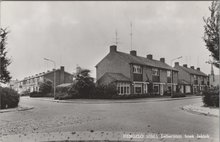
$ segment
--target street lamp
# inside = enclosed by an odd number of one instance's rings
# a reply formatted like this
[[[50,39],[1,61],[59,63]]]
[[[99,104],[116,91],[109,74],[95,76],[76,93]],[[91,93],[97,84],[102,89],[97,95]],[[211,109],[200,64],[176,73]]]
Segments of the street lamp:
[[[182,56],[175,58],[171,60],[171,98],[173,95],[173,75],[172,64],[174,60],[177,60],[182,58]]]
[[[56,89],[56,74],[55,73],[56,69],[56,65],[55,61],[54,61],[50,59],[44,58],[44,60],[51,62],[54,64],[54,97],[55,99]]]

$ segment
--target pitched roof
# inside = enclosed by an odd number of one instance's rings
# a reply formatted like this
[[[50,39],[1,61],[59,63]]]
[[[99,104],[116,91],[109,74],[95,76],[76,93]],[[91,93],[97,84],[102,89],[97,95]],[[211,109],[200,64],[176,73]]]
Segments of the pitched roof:
[[[152,60],[145,57],[136,56],[130,55],[130,54],[117,51],[116,54],[117,54],[121,57],[126,61],[129,63],[131,63],[143,65],[154,67],[161,68],[161,69],[165,69],[169,70],[178,71],[177,69],[173,68],[167,64],[163,62],[156,60],[152,59]]]
[[[115,81],[130,81],[130,79],[122,74],[120,73],[115,73],[107,72],[102,76],[106,76],[105,75],[111,78]]]
[[[208,76],[206,74],[196,69],[188,68],[182,66],[178,66],[178,67],[187,72],[194,75],[204,76]]]
[[[22,80],[21,81],[30,79],[38,77],[47,75],[51,73],[54,73],[54,70],[50,71],[44,72],[28,77],[26,77]],[[65,71],[63,72],[69,75],[73,75]],[[58,72],[56,71],[60,71],[60,69],[56,69],[55,71]]]

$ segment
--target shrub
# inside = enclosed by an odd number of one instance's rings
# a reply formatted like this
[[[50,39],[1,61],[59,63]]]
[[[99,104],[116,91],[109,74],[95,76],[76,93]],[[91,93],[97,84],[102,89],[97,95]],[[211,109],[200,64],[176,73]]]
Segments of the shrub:
[[[30,97],[43,97],[45,95],[43,93],[34,91],[35,92],[31,92],[29,93]]]
[[[173,98],[185,97],[185,94],[178,92],[174,92],[172,96],[170,97]]]
[[[20,98],[19,94],[14,90],[10,88],[4,87],[6,88],[0,87],[0,91],[1,103],[1,109],[12,108],[17,107],[19,102]]]
[[[51,93],[53,88],[52,86],[52,82],[50,81],[44,81],[46,82],[41,82],[39,88],[39,92],[44,93],[44,94]]]
[[[162,95],[167,96],[171,96],[171,92],[168,90],[164,91],[164,94]]]
[[[26,91],[23,91],[19,94],[22,96],[29,96],[30,95],[30,91],[28,90],[24,90]]]
[[[219,90],[217,89],[207,89],[209,90],[205,90],[203,93],[204,97],[203,95],[203,102],[205,106],[208,106],[219,107]]]
[[[72,83],[72,84],[68,86],[58,87],[56,89],[56,94],[55,99],[63,100],[66,99],[81,98],[81,96],[80,96],[78,91],[76,89],[76,82]]]
[[[117,90],[115,85],[111,84],[109,85],[100,85],[95,87],[92,97],[93,98],[108,99],[109,97],[109,99],[115,96],[118,96]]]

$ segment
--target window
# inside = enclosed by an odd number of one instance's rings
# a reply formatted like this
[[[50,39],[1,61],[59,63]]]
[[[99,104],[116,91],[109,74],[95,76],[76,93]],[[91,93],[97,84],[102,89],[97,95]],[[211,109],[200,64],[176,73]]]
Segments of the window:
[[[134,93],[137,94],[141,94],[142,92],[142,84],[134,84]]]
[[[159,76],[159,70],[157,68],[153,68],[152,71],[152,75],[157,76]]]
[[[117,90],[119,95],[128,94],[130,94],[130,84],[128,83],[117,83]]]
[[[135,65],[133,65],[133,73],[136,73],[141,74],[142,73],[142,69],[141,66]]]
[[[171,71],[167,71],[167,77],[171,77]]]

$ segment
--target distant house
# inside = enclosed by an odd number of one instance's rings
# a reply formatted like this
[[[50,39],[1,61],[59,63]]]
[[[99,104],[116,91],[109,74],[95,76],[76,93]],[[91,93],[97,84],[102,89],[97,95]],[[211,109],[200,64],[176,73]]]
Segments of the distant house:
[[[208,85],[208,76],[200,70],[200,68],[195,69],[194,66],[188,67],[187,68],[187,64],[185,64],[182,66],[179,65],[179,62],[175,62],[175,68],[179,71],[178,75],[179,79],[178,82],[181,87],[181,92],[184,93],[191,93],[195,94],[199,92],[204,90]]]
[[[39,91],[40,83],[42,83],[46,81],[51,81],[53,85],[54,81],[54,69],[53,71],[49,71],[41,73],[28,77],[27,77],[20,81],[18,81],[12,86],[11,86],[12,88],[20,93],[24,92],[25,91],[31,91],[29,92],[37,91],[37,92]],[[73,75],[69,73],[64,71],[64,66],[61,66],[60,69],[55,70],[56,80],[56,86],[62,84],[66,83],[70,83],[73,82]]]
[[[96,74],[97,84],[101,85],[105,85],[113,83],[117,86],[118,93],[122,95],[127,94],[140,94],[149,93],[150,86],[149,84],[153,85],[152,89],[154,93],[158,94],[163,95],[165,91],[171,91],[171,85],[173,85],[173,90],[176,91],[176,87],[178,82],[178,70],[172,67],[165,63],[165,58],[161,58],[158,60],[153,59],[153,55],[149,54],[145,57],[138,56],[135,50],[130,51],[130,54],[117,51],[117,46],[113,45],[110,47],[110,51],[96,66]]]

